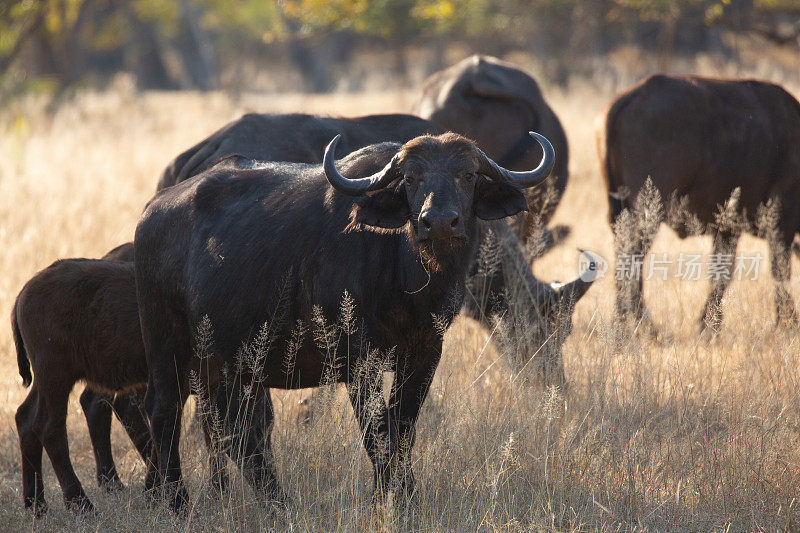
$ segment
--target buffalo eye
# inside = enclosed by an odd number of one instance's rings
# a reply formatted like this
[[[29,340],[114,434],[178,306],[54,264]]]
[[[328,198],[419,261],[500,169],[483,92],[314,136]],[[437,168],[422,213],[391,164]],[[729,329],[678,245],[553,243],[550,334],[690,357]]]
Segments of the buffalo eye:
[[[404,178],[406,183],[410,185],[414,184],[415,180],[415,179],[413,176],[407,175]]]
[[[469,182],[473,179],[474,175],[474,173],[470,172],[468,172],[463,175],[463,179]]]

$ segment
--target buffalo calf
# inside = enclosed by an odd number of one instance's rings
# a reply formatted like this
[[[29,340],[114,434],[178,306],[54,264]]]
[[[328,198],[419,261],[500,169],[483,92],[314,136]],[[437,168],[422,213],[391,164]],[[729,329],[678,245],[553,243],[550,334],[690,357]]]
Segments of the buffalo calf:
[[[97,478],[100,485],[108,489],[123,488],[113,460],[110,438],[112,408],[145,462],[152,456],[152,441],[142,405],[148,373],[141,337],[133,271],[133,243],[127,243],[112,250],[100,260],[72,259],[58,261],[34,276],[20,292],[12,313],[12,324],[20,374],[26,387],[33,380],[31,392],[18,410],[16,418],[22,454],[23,488],[26,507],[34,507],[37,515],[46,510],[42,481],[41,458],[43,445],[52,462],[68,506],[80,510],[91,510],[92,506],[73,471],[69,458],[65,423],[68,396],[75,383],[82,380],[88,385],[79,399],[86,418],[97,466]],[[212,483],[216,490],[224,490],[225,476],[216,457],[211,457]],[[211,443],[208,428],[203,419],[206,444]]]
[[[142,346],[137,307],[133,264],[91,259],[59,260],[40,272],[25,285],[16,300],[12,314],[13,337],[16,345],[19,370],[25,386],[34,381],[30,393],[17,411],[16,418],[22,457],[23,490],[25,505],[40,513],[46,510],[42,478],[42,448],[46,449],[63,492],[68,507],[89,512],[93,507],[74,472],[69,455],[66,422],[68,397],[76,382],[85,381],[89,387],[109,394],[130,391],[142,386],[148,372]],[[145,457],[150,454],[144,442],[139,450]]]

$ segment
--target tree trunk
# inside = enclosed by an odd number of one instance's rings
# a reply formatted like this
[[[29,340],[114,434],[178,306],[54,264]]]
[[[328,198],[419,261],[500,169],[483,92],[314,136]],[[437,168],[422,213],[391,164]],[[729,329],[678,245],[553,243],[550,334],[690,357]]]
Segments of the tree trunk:
[[[180,1],[182,28],[178,41],[178,49],[181,55],[188,79],[192,87],[202,90],[211,90],[218,87],[218,75],[216,53],[213,40],[207,31],[202,27],[201,20],[203,13],[200,7],[190,4],[185,0]]]

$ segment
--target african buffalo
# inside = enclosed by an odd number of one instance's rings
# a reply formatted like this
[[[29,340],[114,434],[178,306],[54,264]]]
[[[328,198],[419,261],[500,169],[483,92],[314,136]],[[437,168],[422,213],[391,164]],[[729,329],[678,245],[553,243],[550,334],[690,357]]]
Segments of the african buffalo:
[[[406,459],[414,441],[414,426],[441,354],[443,333],[463,304],[466,277],[475,257],[478,238],[477,218],[494,221],[527,209],[522,189],[541,183],[553,168],[554,152],[546,138],[536,135],[545,148],[541,165],[529,172],[513,172],[500,167],[469,141],[455,134],[419,137],[404,144],[386,143],[366,147],[334,163],[337,135],[326,149],[323,165],[268,163],[249,169],[214,169],[162,191],[148,204],[135,233],[136,281],[143,338],[150,373],[146,401],[160,472],[174,509],[181,510],[187,501],[178,452],[182,409],[190,390],[190,374],[209,390],[216,390],[217,407],[223,426],[225,451],[241,465],[251,486],[276,498],[282,497],[271,458],[269,442],[273,415],[265,389],[311,387],[325,381],[346,383],[374,470],[377,495],[396,485],[401,494],[413,492],[413,477]],[[337,333],[342,349],[332,349],[327,332],[313,339],[297,334],[298,324],[318,324],[338,315],[342,301],[359,320],[346,320]],[[193,333],[206,320],[215,332],[204,357],[195,356]],[[390,404],[372,401],[385,369],[395,371]],[[295,345],[291,364],[286,364],[284,351]],[[264,396],[267,403],[249,401]]]
[[[545,101],[537,82],[528,74],[511,64],[489,56],[473,55],[446,69],[431,75],[424,83],[421,96],[413,107],[413,113],[429,120],[438,127],[470,137],[492,158],[504,167],[517,170],[528,168],[542,157],[542,151],[527,133],[531,130],[540,132],[552,141],[557,157],[553,172],[555,193],[559,196],[563,194],[568,176],[568,146],[565,133],[557,117]],[[552,216],[558,198],[544,200],[543,191],[527,191],[528,205],[546,224]],[[522,234],[523,239],[527,237],[532,220],[529,214],[527,228]]]
[[[445,133],[441,129],[427,121],[410,115],[400,114],[370,115],[352,118],[337,118],[293,113],[289,114],[247,114],[225,126],[207,138],[177,156],[164,171],[157,187],[158,191],[185,180],[207,168],[216,161],[232,154],[238,154],[251,159],[262,161],[279,161],[319,163],[322,152],[330,139],[341,134],[340,149],[348,153],[372,144],[383,142],[405,142],[420,135]]]
[[[764,213],[764,205],[780,206],[780,215],[774,228],[766,233],[770,246],[772,272],[776,282],[777,323],[796,322],[794,304],[787,285],[790,269],[789,254],[791,243],[800,226],[800,210],[795,205],[800,187],[800,103],[779,85],[753,80],[724,80],[685,76],[656,75],[646,79],[617,98],[607,111],[604,132],[600,132],[598,145],[610,206],[610,220],[613,224],[625,208],[631,208],[635,197],[649,177],[662,196],[685,208],[691,216],[672,216],[670,221],[679,236],[684,237],[695,227],[714,236],[714,258],[722,267],[723,274],[714,283],[704,309],[704,324],[716,332],[721,322],[720,301],[730,280],[730,265],[721,264],[735,252],[739,234],[759,224],[757,213]],[[618,282],[618,313],[645,317],[641,291],[642,279],[629,288],[630,297],[619,297],[626,288],[624,281]],[[645,254],[650,243],[644,243],[632,253]]]
[[[248,114],[230,123],[176,157],[165,169],[158,186],[158,190],[185,180],[219,162],[223,158],[236,154],[244,160],[320,163],[326,143],[335,135],[341,135],[339,149],[352,151],[374,143],[390,141],[403,143],[419,135],[445,133],[440,128],[421,118],[402,114],[372,115],[353,118],[334,118],[302,114]],[[520,325],[524,323],[531,326],[527,331],[538,331],[537,335],[514,348],[518,358],[526,361],[535,355],[534,364],[553,368],[555,372],[542,374],[544,384],[564,385],[564,378],[560,350],[564,335],[554,335],[555,331],[566,331],[571,323],[567,294],[573,294],[570,289],[582,283],[580,278],[560,292],[554,291],[551,286],[536,279],[529,268],[516,268],[525,262],[521,245],[508,239],[504,220],[491,223],[493,233],[501,244],[499,248],[501,268],[495,268],[488,276],[485,268],[480,275],[476,264],[472,267],[465,309],[468,315],[488,325],[493,316],[502,315]],[[487,224],[481,224],[481,241],[488,228]],[[500,296],[513,292],[513,303]],[[557,151],[555,168],[564,160]],[[559,128],[556,138],[563,139],[563,132]],[[544,305],[540,302],[557,302],[557,305]]]

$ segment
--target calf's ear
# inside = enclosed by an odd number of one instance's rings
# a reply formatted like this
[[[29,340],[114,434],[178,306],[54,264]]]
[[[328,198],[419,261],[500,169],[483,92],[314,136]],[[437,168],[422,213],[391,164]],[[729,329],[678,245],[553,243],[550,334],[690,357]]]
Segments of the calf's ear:
[[[409,219],[410,210],[405,192],[401,187],[390,187],[367,193],[356,201],[351,212],[351,221],[347,229],[356,229],[362,225],[385,230],[396,230],[405,226]]]
[[[474,208],[476,216],[484,220],[495,220],[514,215],[522,211],[527,211],[526,197],[518,187],[510,183],[488,179],[480,175],[476,187],[474,201]]]

